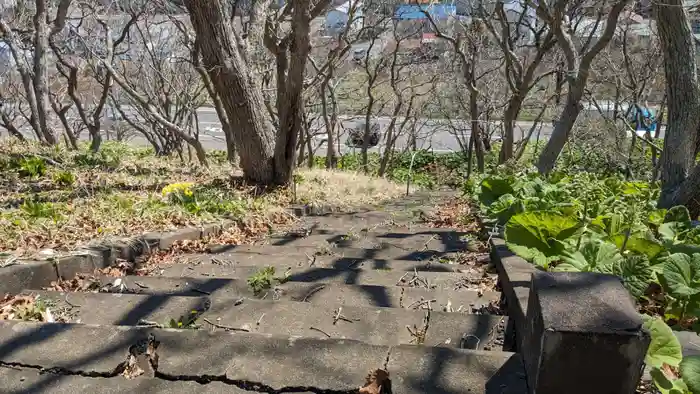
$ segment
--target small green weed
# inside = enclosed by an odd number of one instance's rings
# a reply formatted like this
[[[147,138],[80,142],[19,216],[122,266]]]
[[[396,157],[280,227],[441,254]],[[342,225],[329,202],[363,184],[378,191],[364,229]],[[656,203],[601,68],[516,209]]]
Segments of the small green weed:
[[[66,187],[74,184],[76,180],[76,176],[72,173],[68,171],[61,171],[54,174],[53,179],[54,183],[58,185]]]
[[[254,274],[250,276],[247,280],[247,284],[256,295],[261,292],[265,290],[269,289],[275,284],[279,284],[284,283],[288,279],[289,273],[287,272],[283,278],[275,277],[275,273],[276,271],[274,267],[266,267],[259,270]]]
[[[33,156],[35,157],[21,158],[18,164],[20,176],[36,179],[42,176],[46,173],[46,164],[44,160],[38,157]]]
[[[33,219],[51,218],[55,220],[59,218],[60,216],[54,204],[49,202],[37,202],[30,200],[26,200],[20,207],[21,211],[29,217]]]

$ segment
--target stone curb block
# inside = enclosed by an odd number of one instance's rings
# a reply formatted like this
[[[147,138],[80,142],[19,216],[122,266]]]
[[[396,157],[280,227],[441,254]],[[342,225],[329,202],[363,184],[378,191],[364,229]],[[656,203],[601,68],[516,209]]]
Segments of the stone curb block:
[[[513,351],[522,349],[523,338],[526,328],[526,316],[529,300],[532,274],[539,270],[533,265],[510,251],[506,245],[505,240],[494,237],[490,240],[491,252],[491,260],[497,269],[502,292],[502,303],[506,306],[510,326],[507,332],[514,347]]]
[[[133,262],[158,250],[168,250],[178,241],[190,240],[194,241],[217,235],[223,231],[236,225],[235,220],[225,220],[219,223],[206,224],[199,227],[189,227],[170,232],[153,232],[112,242],[106,242],[84,246],[66,256],[44,261],[22,261],[21,263],[0,269],[0,296],[7,294],[15,294],[27,289],[38,289],[49,286],[60,278],[69,279],[80,273],[87,274],[92,274],[95,269],[102,269],[113,265],[117,259],[121,259]],[[298,217],[307,216],[319,216],[334,212],[331,206],[319,206],[297,205],[287,209],[290,213]]]
[[[508,323],[513,326],[507,328],[506,337],[506,342],[515,340],[514,348],[505,348],[511,351],[521,351],[523,342],[523,334],[526,328],[526,319],[527,307],[529,302],[532,273],[540,271],[537,267],[511,252],[507,247],[504,239],[493,237],[490,242],[491,250],[491,260],[497,268],[503,299],[507,308],[509,318]],[[700,355],[700,337],[692,332],[682,332],[674,331],[675,335],[680,341],[684,355]]]
[[[58,280],[58,275],[55,264],[50,261],[30,261],[19,264],[5,267],[0,270],[0,298],[6,294],[16,294],[26,289],[36,289],[47,286],[53,281]]]
[[[39,289],[50,286],[53,280],[74,278],[78,273],[91,274],[97,269],[107,268],[115,263],[117,259],[135,261],[156,251],[170,249],[176,241],[195,240],[218,235],[224,230],[235,226],[236,222],[232,220],[226,220],[219,223],[206,224],[200,227],[191,227],[169,232],[159,233],[155,232],[111,242],[106,242],[85,246],[74,251],[69,255],[43,261],[24,260],[18,264],[0,269],[0,297],[6,294],[16,294],[27,289]]]

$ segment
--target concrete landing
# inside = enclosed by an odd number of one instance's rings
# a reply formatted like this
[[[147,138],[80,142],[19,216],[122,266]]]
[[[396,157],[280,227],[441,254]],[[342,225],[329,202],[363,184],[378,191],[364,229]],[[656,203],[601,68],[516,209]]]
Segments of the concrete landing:
[[[473,351],[447,348],[404,345],[393,347],[379,346],[348,340],[283,337],[243,333],[206,332],[201,330],[172,330],[10,322],[0,322],[0,361],[46,368],[59,367],[71,372],[110,373],[125,360],[130,346],[144,343],[149,334],[153,334],[157,342],[158,366],[152,378],[146,374],[133,380],[139,382],[164,378],[179,380],[202,380],[206,374],[210,380],[225,380],[226,384],[251,387],[256,382],[259,392],[318,392],[335,389],[337,393],[353,393],[363,383],[369,369],[386,367],[390,374],[392,392],[401,394],[454,393],[525,394],[526,390],[520,357],[511,353]],[[2,374],[2,388],[12,387],[4,381],[8,374]],[[125,380],[120,375],[105,380]],[[83,379],[76,379],[72,383],[79,386]]]

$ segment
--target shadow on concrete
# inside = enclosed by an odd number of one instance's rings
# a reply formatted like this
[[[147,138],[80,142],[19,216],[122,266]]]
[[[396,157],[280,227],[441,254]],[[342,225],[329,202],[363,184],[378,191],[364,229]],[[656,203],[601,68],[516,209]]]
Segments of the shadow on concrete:
[[[9,342],[0,343],[0,361],[10,362],[13,353],[22,348],[29,346],[35,346],[42,343],[74,326],[73,324],[62,324],[54,323],[39,326],[34,330]],[[126,321],[145,317],[159,308],[167,301],[168,297],[160,295],[147,295],[144,299],[125,315],[122,320]],[[117,345],[93,356],[63,365],[64,368],[71,370],[81,370],[81,365],[105,357],[113,352],[121,352],[126,356],[128,348],[137,338],[138,332],[134,332]],[[224,286],[229,280],[212,279],[210,280],[199,280],[197,284],[207,291],[212,292]],[[32,387],[29,392],[51,392],[47,390],[61,375],[47,375],[47,379],[39,383],[40,387]],[[171,295],[179,295],[174,293]]]
[[[186,374],[191,377],[226,373],[234,379],[245,379],[279,387],[287,382],[282,378],[277,378],[276,373],[289,374],[289,385],[300,385],[299,376],[305,376],[303,384],[322,389],[347,387],[349,391],[362,384],[367,370],[381,367],[386,354],[386,347],[367,345],[356,341],[335,339],[323,340],[299,338],[292,345],[285,336],[277,338],[247,334],[216,333],[211,335],[205,332],[185,333],[144,328],[118,332],[106,326],[103,333],[106,345],[97,351],[72,359],[70,353],[56,357],[57,363],[69,371],[87,370],[89,364],[100,360],[119,359],[127,354],[128,347],[153,332],[161,343],[161,373]],[[470,382],[485,382],[485,394],[523,394],[523,370],[517,355],[512,356],[498,369],[498,362],[481,362],[480,357],[493,357],[484,352],[469,356],[456,349],[436,347],[398,346],[388,365],[389,373],[403,378],[394,383],[395,388],[415,392],[437,394],[464,394],[464,377],[468,375]],[[41,379],[24,388],[21,393],[48,393],[62,379],[61,375],[43,374]],[[34,333],[47,337],[71,329],[74,325],[45,324],[38,327]],[[348,346],[356,346],[362,357],[341,357],[344,362],[328,362],[331,354],[341,355]],[[107,379],[87,378],[80,378],[83,387],[90,385],[96,389],[100,381],[107,383]],[[143,376],[138,384],[141,389],[154,386],[154,379]],[[16,341],[16,347],[37,343],[26,339]],[[104,389],[119,387],[119,382],[105,385]],[[241,373],[231,366],[246,364]],[[95,343],[96,335],[92,335],[85,343]],[[200,392],[209,392],[207,385],[203,385]],[[230,392],[238,392],[233,385]],[[3,355],[2,360],[12,361]]]

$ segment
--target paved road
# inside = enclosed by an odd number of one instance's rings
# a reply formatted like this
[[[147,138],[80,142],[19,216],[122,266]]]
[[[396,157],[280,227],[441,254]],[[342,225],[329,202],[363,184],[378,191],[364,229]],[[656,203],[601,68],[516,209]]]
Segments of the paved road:
[[[461,151],[459,140],[466,141],[470,135],[470,122],[465,120],[450,121],[443,119],[418,119],[415,131],[417,147],[421,149],[431,149],[437,152],[446,152]],[[201,134],[200,139],[206,149],[225,149],[224,136],[221,130],[218,118],[213,108],[204,107],[198,110],[198,117]],[[353,148],[344,145],[349,130],[364,127],[365,120],[363,116],[341,116],[341,142],[340,149],[343,153],[353,151]],[[319,116],[312,124],[312,128],[317,134],[314,145],[318,150],[318,154],[325,154],[324,124]],[[522,121],[517,123],[516,140],[523,138],[532,126],[532,122]],[[391,117],[375,117],[370,121],[378,124],[382,132],[387,128],[391,121]],[[548,123],[541,126],[540,140],[547,140],[552,132],[552,125]],[[396,150],[403,150],[409,145],[408,135],[398,139],[396,146]],[[137,145],[148,145],[147,141],[141,137],[135,137],[132,142]],[[499,136],[499,122],[491,122],[490,127],[495,131],[495,138]],[[104,127],[108,128],[116,122],[106,114]],[[132,109],[126,107],[125,111],[129,116],[133,113]],[[27,130],[26,134],[31,137],[32,133]],[[85,132],[82,138],[87,138]],[[372,150],[381,149],[380,146]],[[535,133],[532,138],[537,138]]]

